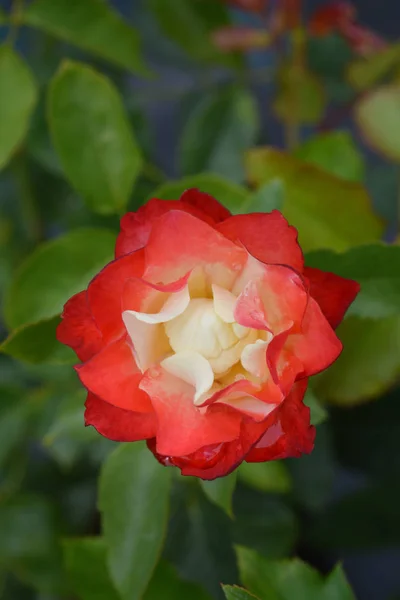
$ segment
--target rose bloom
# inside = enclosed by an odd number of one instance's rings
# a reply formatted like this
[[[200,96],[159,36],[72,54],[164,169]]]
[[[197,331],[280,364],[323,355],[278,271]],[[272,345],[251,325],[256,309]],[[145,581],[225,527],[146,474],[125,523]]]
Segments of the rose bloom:
[[[296,231],[278,211],[233,216],[212,197],[192,188],[175,201],[151,200],[136,212],[126,214],[121,221],[121,230],[116,243],[116,258],[93,279],[86,290],[75,295],[66,303],[58,331],[58,340],[74,349],[82,363],[76,367],[79,378],[88,391],[84,421],[108,439],[124,442],[144,440],[161,464],[178,466],[183,474],[211,479],[228,474],[243,461],[256,462],[299,456],[312,450],[316,430],[310,424],[310,410],[303,403],[308,377],[325,369],[339,356],[342,346],[334,331],[359,289],[358,283],[305,266]]]

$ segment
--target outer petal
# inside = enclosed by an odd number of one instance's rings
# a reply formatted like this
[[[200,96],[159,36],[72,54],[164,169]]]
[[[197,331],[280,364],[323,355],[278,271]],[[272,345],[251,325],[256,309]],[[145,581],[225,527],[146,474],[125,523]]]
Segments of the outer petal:
[[[108,264],[90,283],[87,291],[89,306],[94,318],[106,341],[111,341],[116,339],[122,335],[124,331],[124,325],[122,319],[122,294],[126,283],[130,278],[141,277],[143,273],[144,265],[144,254],[142,250],[123,257]]]
[[[91,392],[103,400],[117,407],[143,413],[152,412],[152,406],[148,396],[139,386],[142,375],[135,363],[132,350],[125,338],[121,338],[110,344],[89,361],[76,367],[79,378],[85,387]]]
[[[132,442],[152,438],[156,433],[156,419],[154,413],[140,413],[122,409],[105,402],[93,394],[89,393],[85,404],[86,408],[85,413],[85,422],[86,426],[93,426],[100,434],[109,439],[120,442]]]
[[[303,380],[295,384],[291,392],[281,405],[272,415],[265,433],[247,455],[245,461],[250,462],[260,462],[300,456],[304,453],[310,453],[313,448],[315,436],[315,428],[310,425],[310,410],[302,403],[307,386],[307,380]]]
[[[121,231],[117,239],[115,254],[117,258],[123,255],[144,247],[147,243],[154,221],[171,210],[179,210],[190,213],[199,218],[213,225],[215,220],[205,212],[203,212],[195,202],[172,200],[162,200],[153,198],[135,212],[129,212],[123,216],[120,223]]]
[[[217,228],[224,236],[233,241],[242,243],[251,255],[264,263],[288,265],[302,273],[304,263],[302,251],[297,241],[297,232],[295,228],[288,225],[287,221],[279,211],[275,210],[270,213],[254,213],[246,215],[239,215],[233,216],[219,224]]]
[[[158,423],[156,446],[158,453],[168,457],[185,455],[194,452],[203,446],[233,440],[239,436],[241,416],[235,411],[225,406],[211,407],[204,409],[197,408],[193,403],[194,387],[168,373],[161,367],[150,369],[143,377],[140,386],[150,397],[157,417]]]
[[[161,217],[154,223],[146,249],[146,266],[145,277],[153,281],[167,283],[175,281],[196,267],[202,267],[210,284],[215,283],[225,288],[230,288],[247,261],[247,252],[228,240],[214,229],[202,221],[184,212],[173,210]]]
[[[338,357],[342,350],[342,345],[340,341],[324,316],[318,304],[313,298],[309,298],[307,309],[302,324],[302,329],[301,333],[289,335],[285,345],[285,350],[294,354],[295,357],[300,360],[303,365],[303,376],[311,376],[323,370],[332,364]]]
[[[57,338],[60,342],[69,346],[75,351],[79,359],[83,361],[90,359],[95,354],[100,351],[103,345],[103,337],[94,320],[87,301],[86,290],[75,295],[65,304],[62,316],[62,320],[57,329]]]
[[[212,196],[206,193],[200,191],[197,189],[193,188],[185,191],[181,196],[180,201],[198,209],[205,213],[212,218],[215,223],[218,223],[230,217],[231,215],[230,211],[221,204]]]
[[[311,296],[316,300],[325,316],[330,324],[334,329],[340,324],[347,310],[357,295],[360,290],[360,285],[356,282],[352,280],[343,278],[337,275],[314,268],[306,267],[304,273],[309,281],[310,288],[309,289]]]

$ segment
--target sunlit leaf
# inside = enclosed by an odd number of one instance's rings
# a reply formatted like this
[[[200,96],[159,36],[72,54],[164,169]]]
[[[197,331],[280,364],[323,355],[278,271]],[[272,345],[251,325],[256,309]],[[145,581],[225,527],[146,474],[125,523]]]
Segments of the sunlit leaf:
[[[8,46],[2,46],[0,50],[0,88],[2,92],[0,96],[0,168],[4,166],[23,141],[28,129],[30,118],[37,100],[37,90],[36,83],[28,67],[18,55]]]
[[[361,185],[342,180],[313,166],[272,148],[266,147],[248,150],[246,161],[247,175],[249,182],[258,187],[278,177],[283,181],[285,193],[283,212],[291,224],[298,229],[300,242],[304,250],[327,248],[343,251],[353,246],[378,240],[383,232],[383,224],[379,218],[373,214],[367,193]]]
[[[67,62],[61,68],[51,83],[49,98],[49,114],[52,139],[67,177],[86,202],[91,210],[102,214],[117,213],[123,211],[129,199],[135,181],[140,172],[142,163],[141,152],[132,133],[127,115],[117,91],[106,77],[83,65]]]
[[[252,594],[246,590],[237,586],[232,586],[224,585],[223,588],[227,600],[254,600],[256,597]]]
[[[22,18],[24,23],[84,49],[133,72],[147,75],[148,71],[142,60],[139,35],[136,30],[129,25],[103,0],[36,0],[23,11]]]

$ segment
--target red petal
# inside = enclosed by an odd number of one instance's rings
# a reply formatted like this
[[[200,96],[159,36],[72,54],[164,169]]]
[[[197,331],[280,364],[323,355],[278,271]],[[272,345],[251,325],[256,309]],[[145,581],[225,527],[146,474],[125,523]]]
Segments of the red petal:
[[[340,30],[348,23],[352,22],[356,16],[356,9],[351,3],[345,2],[332,2],[321,7],[315,11],[310,21],[310,30],[313,35],[325,35],[334,30]]]
[[[85,413],[85,425],[92,426],[103,436],[111,440],[121,442],[132,442],[152,438],[156,433],[156,419],[154,413],[140,413],[118,408],[102,400],[93,394],[89,393],[85,404],[86,408]]]
[[[101,333],[97,327],[89,308],[86,291],[83,291],[73,296],[65,305],[62,315],[62,320],[57,329],[57,338],[60,342],[69,346],[75,351],[80,360],[85,361],[89,359],[101,349],[103,345],[103,339]]]
[[[180,456],[189,454],[204,446],[232,440],[239,436],[241,416],[236,412],[224,406],[212,406],[207,409],[198,409],[193,402],[194,388],[168,373],[161,367],[157,367],[148,370],[143,377],[141,387],[150,397],[157,416],[158,424],[156,445],[158,453],[167,456]]]
[[[302,332],[298,334],[289,335],[285,345],[286,350],[300,360],[304,368],[303,375],[310,376],[315,374],[323,370],[332,364],[338,357],[342,350],[342,345],[340,341],[324,316],[317,302],[310,297],[309,301],[302,325]]]
[[[310,409],[303,404],[303,400],[307,385],[307,380],[303,380],[295,384],[291,392],[281,405],[271,416],[271,421],[265,433],[258,442],[250,451],[245,458],[246,462],[264,462],[264,461],[281,459],[289,457],[298,457],[305,453],[310,453],[313,448],[315,436],[315,428],[310,425]]]
[[[167,283],[175,281],[196,267],[203,267],[204,271],[210,282],[214,282],[223,287],[229,288],[243,268],[247,260],[247,252],[231,242],[203,221],[187,213],[174,210],[159,218],[154,224],[145,250],[147,266],[145,276],[153,281]]]
[[[180,201],[195,208],[200,210],[208,215],[216,223],[220,222],[230,217],[231,215],[230,211],[221,204],[212,196],[197,189],[193,188],[185,191],[180,198]]]
[[[144,413],[153,411],[149,396],[138,386],[142,376],[135,363],[131,348],[124,337],[106,347],[89,361],[76,367],[80,380],[88,390],[103,400],[119,408]]]
[[[312,297],[316,300],[329,323],[335,329],[341,322],[347,310],[357,295],[360,290],[360,285],[356,282],[352,280],[343,278],[332,273],[324,272],[315,268],[306,267],[304,273],[308,279],[310,286],[309,290]]]
[[[96,323],[103,334],[106,342],[114,340],[121,336],[125,330],[122,318],[122,294],[125,284],[129,279],[142,276],[144,267],[144,255],[143,250],[127,255],[108,264],[90,283],[87,291],[90,308]]]
[[[177,200],[161,200],[153,198],[135,212],[129,212],[123,216],[120,223],[121,231],[117,239],[115,254],[117,258],[125,254],[133,252],[144,247],[147,243],[154,221],[171,210],[178,210],[190,213],[212,225],[214,221],[212,217],[208,215],[197,207],[192,205],[186,201],[182,202]]]
[[[251,255],[264,263],[287,265],[302,273],[304,263],[302,251],[297,241],[297,230],[293,227],[288,225],[287,221],[279,211],[275,210],[270,213],[256,213],[234,216],[219,224],[217,228],[224,236],[233,241],[242,243]]]

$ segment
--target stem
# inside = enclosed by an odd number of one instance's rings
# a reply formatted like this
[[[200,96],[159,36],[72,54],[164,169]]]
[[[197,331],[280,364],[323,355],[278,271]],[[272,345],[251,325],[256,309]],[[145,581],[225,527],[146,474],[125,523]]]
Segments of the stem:
[[[12,46],[14,45],[17,39],[19,30],[21,23],[21,18],[24,6],[24,0],[13,0],[13,2],[10,14],[10,20],[9,18],[10,25],[8,33],[6,40],[6,43]]]

